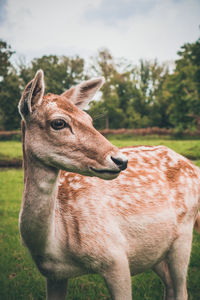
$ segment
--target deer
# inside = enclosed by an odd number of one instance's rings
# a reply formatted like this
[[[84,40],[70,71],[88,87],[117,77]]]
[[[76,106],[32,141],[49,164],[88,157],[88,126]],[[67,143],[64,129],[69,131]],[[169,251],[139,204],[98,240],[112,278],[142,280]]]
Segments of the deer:
[[[160,278],[165,286],[165,300],[187,300],[186,281],[194,226],[200,233],[200,216],[198,211],[200,202],[200,169],[189,160],[165,146],[136,146],[119,149],[113,145],[93,127],[92,119],[84,110],[104,83],[105,79],[100,77],[84,81],[72,87],[60,95],[49,93],[46,96],[43,70],[38,70],[34,78],[28,83],[23,92],[18,106],[21,117],[24,179],[24,188],[19,220],[20,232],[23,244],[27,247],[38,269],[46,279],[46,292],[48,300],[64,300],[67,294],[67,282],[69,278],[91,273],[97,273],[103,276],[112,300],[132,300],[131,277],[151,268]]]

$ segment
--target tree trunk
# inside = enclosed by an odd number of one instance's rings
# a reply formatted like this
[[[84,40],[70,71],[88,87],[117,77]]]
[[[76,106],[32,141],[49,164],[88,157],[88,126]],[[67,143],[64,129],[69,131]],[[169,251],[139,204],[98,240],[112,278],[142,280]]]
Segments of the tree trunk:
[[[106,124],[105,125],[106,129],[109,129],[109,118],[107,114],[106,117]]]

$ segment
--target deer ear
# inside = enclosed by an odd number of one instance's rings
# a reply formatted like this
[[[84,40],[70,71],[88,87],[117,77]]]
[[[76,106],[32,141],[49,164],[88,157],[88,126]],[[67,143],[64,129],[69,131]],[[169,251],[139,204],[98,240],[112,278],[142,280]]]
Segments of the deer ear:
[[[18,106],[20,114],[24,119],[32,112],[33,108],[35,105],[39,105],[41,104],[44,93],[45,86],[44,81],[44,75],[42,70],[38,70],[35,76],[27,85],[24,90]]]
[[[83,82],[74,87],[71,88],[62,94],[62,96],[66,97],[69,100],[79,108],[81,109],[85,109],[89,103],[93,98],[97,91],[101,88],[105,81],[104,77],[99,77],[101,78],[96,78],[86,81]]]

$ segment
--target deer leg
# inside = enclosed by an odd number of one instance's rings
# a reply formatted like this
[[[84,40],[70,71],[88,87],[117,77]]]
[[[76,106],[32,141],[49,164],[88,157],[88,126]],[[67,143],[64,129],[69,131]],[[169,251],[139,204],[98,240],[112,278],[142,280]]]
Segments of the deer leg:
[[[175,296],[175,300],[188,300],[187,295],[186,280],[188,267],[190,256],[192,240],[192,231],[187,233],[188,229],[185,229],[186,233],[186,234],[182,234],[173,244],[171,249],[168,255],[168,261],[169,269],[173,284],[174,288]]]
[[[111,266],[102,274],[104,278],[111,296],[112,300],[122,300],[126,299],[127,300],[131,300],[132,298],[131,285],[131,278],[129,266],[128,261],[126,257],[120,257],[117,261],[115,260]]]
[[[47,300],[64,300],[66,296],[67,290],[67,280],[62,280],[58,281],[51,279],[47,279]]]
[[[164,260],[160,262],[160,263],[153,267],[153,271],[160,277],[164,284],[165,288],[165,294],[164,299],[167,300],[175,300],[175,297],[174,290],[168,266],[165,260]]]

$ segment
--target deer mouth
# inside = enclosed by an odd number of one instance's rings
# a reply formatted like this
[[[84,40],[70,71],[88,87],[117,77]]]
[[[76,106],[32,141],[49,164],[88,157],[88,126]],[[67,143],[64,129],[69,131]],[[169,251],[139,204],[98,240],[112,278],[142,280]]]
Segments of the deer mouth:
[[[96,173],[103,174],[111,174],[115,175],[119,174],[121,170],[115,170],[101,169],[96,169],[92,167],[90,167],[91,170]]]

